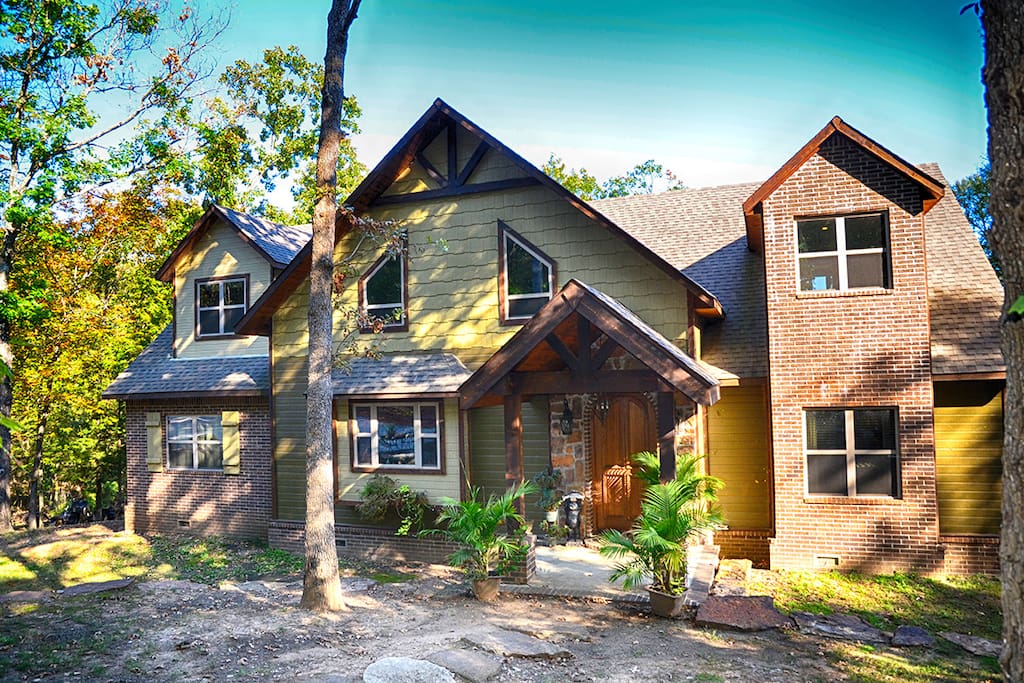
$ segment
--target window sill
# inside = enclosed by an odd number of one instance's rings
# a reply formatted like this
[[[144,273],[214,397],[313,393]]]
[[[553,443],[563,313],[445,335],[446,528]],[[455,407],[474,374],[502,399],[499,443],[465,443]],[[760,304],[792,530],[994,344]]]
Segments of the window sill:
[[[839,496],[819,496],[805,495],[803,501],[805,504],[816,505],[885,505],[902,504],[902,499],[885,496],[861,496],[857,497]]]
[[[224,474],[224,469],[198,468],[165,466],[164,470],[170,472],[186,472],[210,474]]]
[[[223,341],[228,340],[243,339],[247,338],[246,335],[240,335],[233,333],[228,333],[224,334],[211,334],[195,335],[195,341],[199,342],[208,341]]]
[[[880,287],[873,287],[869,288],[862,288],[843,290],[801,291],[795,295],[797,299],[823,299],[872,296],[889,296],[894,294],[894,290]]]
[[[383,467],[361,466],[352,465],[350,469],[354,473],[400,475],[404,474],[421,475],[445,475],[444,469],[429,469],[409,467]]]

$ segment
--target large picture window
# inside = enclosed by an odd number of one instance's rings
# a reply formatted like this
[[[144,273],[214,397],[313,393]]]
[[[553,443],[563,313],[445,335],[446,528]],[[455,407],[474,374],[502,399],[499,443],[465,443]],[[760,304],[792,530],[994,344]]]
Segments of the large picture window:
[[[842,290],[877,287],[891,288],[890,276],[888,227],[885,212],[861,215],[796,220],[799,289],[803,291]]]
[[[209,415],[205,416],[167,416],[167,455],[169,468],[181,469],[219,470],[223,468],[223,436],[222,419],[220,415]]]
[[[369,328],[376,326],[383,330],[392,330],[407,329],[407,308],[406,261],[401,255],[384,254],[367,272],[360,281],[360,305],[370,322]]]
[[[897,410],[890,408],[863,408],[865,409],[805,410],[805,446],[808,494],[848,496],[884,496],[897,497],[899,493],[898,458],[896,426],[897,422]]]
[[[351,408],[352,462],[355,470],[388,469],[415,469],[440,471],[442,467],[441,444],[441,408],[439,403],[390,403],[353,404]]]
[[[522,322],[530,318],[551,298],[555,285],[554,262],[540,250],[499,221],[500,267],[500,290],[501,318],[503,322]]]
[[[197,311],[197,334],[199,338],[233,335],[237,323],[243,316],[247,310],[248,277],[209,280],[200,280],[196,282]]]

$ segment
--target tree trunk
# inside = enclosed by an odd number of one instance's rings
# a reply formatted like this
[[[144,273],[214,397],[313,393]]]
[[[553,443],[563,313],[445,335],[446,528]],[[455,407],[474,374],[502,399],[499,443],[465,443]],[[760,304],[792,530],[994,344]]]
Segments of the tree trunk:
[[[11,454],[12,440],[10,428],[0,423],[0,532],[9,531],[12,527],[10,496],[11,471],[12,467]],[[14,251],[15,230],[6,220],[3,239],[0,245],[0,296],[9,290],[9,273]],[[5,315],[0,315],[0,359],[9,369],[13,369],[13,353],[11,345],[11,324]],[[9,372],[5,372],[0,380],[0,416],[11,418],[13,399],[12,387]]]
[[[1002,348],[1007,370],[1005,405],[1005,433],[1003,453],[1001,559],[1004,646],[1001,661],[1006,681],[1024,682],[1024,411],[1024,322],[1019,315],[1004,315],[1024,292],[1024,136],[1024,5],[1020,0],[982,0],[982,20],[985,36],[985,55],[984,78],[989,121],[989,156],[991,163],[990,212],[993,220],[992,237],[993,251],[1002,265],[1006,293],[1002,329]]]
[[[39,415],[37,429],[33,447],[33,467],[29,484],[29,493],[27,525],[29,529],[38,529],[43,525],[40,516],[40,509],[39,484],[42,474],[42,464],[46,429],[51,405],[47,402],[42,405]]]
[[[341,119],[344,96],[343,80],[348,31],[359,7],[360,0],[334,0],[329,14],[316,180],[318,198],[314,209],[308,319],[309,334],[307,408],[306,510],[305,543],[306,557],[301,607],[315,611],[336,611],[345,607],[341,596],[334,526],[334,494],[332,424],[333,309],[332,298],[335,241],[337,165],[342,134]]]

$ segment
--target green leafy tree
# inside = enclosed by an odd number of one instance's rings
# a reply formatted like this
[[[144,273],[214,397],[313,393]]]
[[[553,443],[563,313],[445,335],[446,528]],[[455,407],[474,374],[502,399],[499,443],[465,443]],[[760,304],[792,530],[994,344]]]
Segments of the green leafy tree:
[[[968,220],[972,226],[985,253],[997,274],[1002,277],[1000,264],[994,255],[991,244],[992,219],[989,211],[990,197],[990,184],[991,164],[986,162],[974,173],[954,183],[952,189]]]
[[[565,162],[559,157],[552,153],[541,170],[580,198],[586,200],[602,199],[640,194],[649,194],[656,191],[682,189],[683,185],[671,171],[652,159],[639,164],[623,175],[612,177],[601,183],[584,168],[567,168]]]
[[[198,156],[191,186],[212,201],[233,207],[251,207],[275,220],[290,223],[310,223],[316,198],[315,167],[320,109],[320,92],[323,85],[323,66],[310,61],[295,46],[266,49],[260,62],[235,61],[218,79],[225,92],[208,100],[194,127],[198,143]],[[350,136],[359,131],[356,121],[361,113],[354,96],[344,100],[339,114],[343,135],[339,144],[338,193],[348,194],[365,175],[366,167],[358,161]],[[291,213],[271,205],[265,196],[282,182],[291,182],[295,208]]]
[[[172,174],[182,158],[177,150],[189,92],[204,75],[203,51],[219,35],[219,26],[197,18],[189,9],[172,10],[167,3],[136,0],[106,0],[100,3],[77,0],[7,0],[0,4],[0,255],[0,360],[13,366],[12,336],[14,319],[36,307],[30,288],[12,289],[13,267],[21,241],[28,234],[45,238],[53,224],[54,208],[91,190],[122,176],[155,169]],[[10,528],[11,433],[0,423],[0,531]],[[13,400],[11,382],[6,378],[0,384],[0,415],[9,418]],[[102,101],[106,114],[100,115],[97,104]]]

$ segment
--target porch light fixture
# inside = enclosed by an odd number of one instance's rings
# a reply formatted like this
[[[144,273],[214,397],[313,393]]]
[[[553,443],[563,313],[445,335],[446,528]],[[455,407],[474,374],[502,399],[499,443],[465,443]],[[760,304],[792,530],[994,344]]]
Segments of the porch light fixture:
[[[572,434],[573,420],[574,416],[569,406],[567,399],[563,399],[563,410],[559,422],[561,434],[567,436]]]
[[[602,425],[604,425],[610,408],[610,403],[607,397],[601,396],[596,405],[596,413]]]

